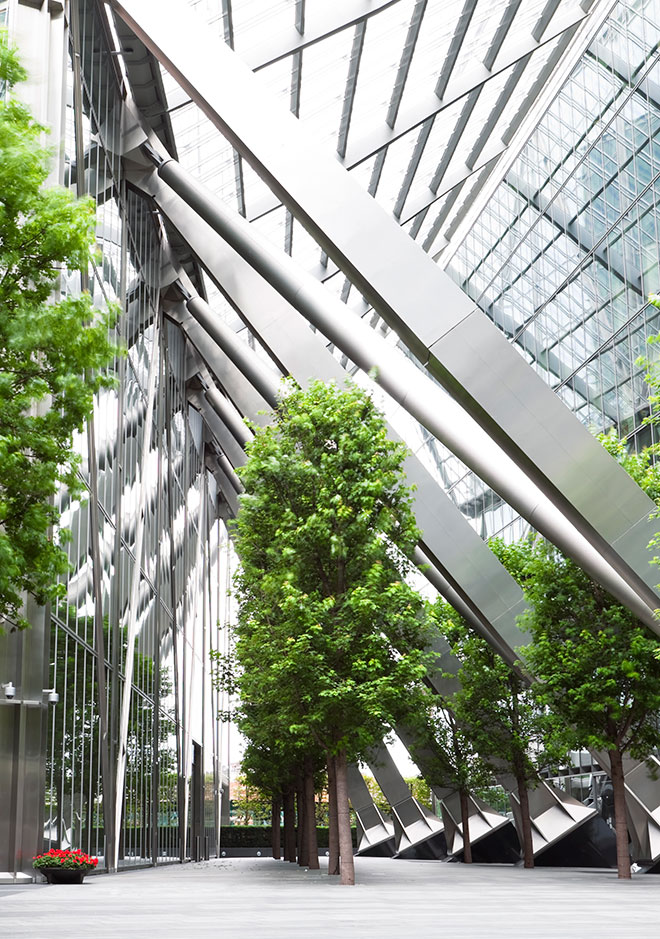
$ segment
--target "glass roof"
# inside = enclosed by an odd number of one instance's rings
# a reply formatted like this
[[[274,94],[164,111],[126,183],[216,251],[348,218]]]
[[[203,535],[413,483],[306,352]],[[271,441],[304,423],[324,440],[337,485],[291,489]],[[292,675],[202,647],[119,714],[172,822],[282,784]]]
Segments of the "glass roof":
[[[324,0],[187,0],[212,29],[252,66],[269,90],[307,126],[315,139],[337,154],[357,180],[435,257],[446,245],[460,219],[488,179],[498,157],[506,151],[507,133],[534,102],[534,85],[542,85],[543,71],[563,49],[586,14],[579,0],[337,0],[331,6]],[[328,262],[321,250],[192,102],[187,101],[175,81],[162,72],[180,162],[231,206],[250,219],[260,232],[309,270],[320,273]],[[345,286],[338,292],[359,304],[359,295]]]

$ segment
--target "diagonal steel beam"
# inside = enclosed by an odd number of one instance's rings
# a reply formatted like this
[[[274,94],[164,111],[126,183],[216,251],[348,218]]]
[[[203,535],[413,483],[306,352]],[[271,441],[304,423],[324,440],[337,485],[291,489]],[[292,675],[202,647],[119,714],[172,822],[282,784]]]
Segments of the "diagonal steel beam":
[[[251,71],[223,43],[208,34],[179,0],[164,0],[157,10],[146,0],[113,0],[113,6],[223,133],[239,149],[401,339],[463,408],[464,419],[475,421],[471,434],[453,434],[445,415],[430,411],[431,394],[416,394],[400,380],[405,369],[389,360],[390,347],[375,343],[372,329],[363,337],[359,319],[344,329],[345,306],[328,302],[326,292],[299,271],[284,254],[265,261],[269,274],[288,300],[317,320],[316,325],[358,363],[370,361],[378,368],[379,381],[438,436],[451,436],[451,448],[468,456],[466,461],[514,506],[530,498],[522,514],[530,515],[569,556],[579,555],[584,566],[654,630],[659,628],[653,614],[659,603],[645,549],[656,527],[648,520],[654,504],[600,446],[479,309],[460,290],[325,150],[309,138],[304,128],[272,99]],[[220,219],[221,207],[168,161],[158,171],[170,185],[180,186],[202,218]],[[503,458],[496,467],[474,445],[482,432]],[[616,492],[619,498],[602,499],[605,492]],[[208,61],[216,63],[213,76],[205,66]],[[511,480],[524,480],[523,490]]]
[[[431,581],[476,629],[511,662],[516,657],[512,649],[522,641],[515,619],[525,606],[520,589],[432,477],[412,455],[405,466],[409,480],[416,485],[415,510],[419,526],[423,530],[421,563],[434,565]],[[311,377],[343,383],[346,373],[328,349],[322,336],[309,330],[305,320],[242,258],[152,172],[146,175],[134,170],[130,172],[132,183],[147,192],[190,244],[213,279],[222,285],[232,305],[241,312],[253,332],[281,363],[283,370],[304,386]],[[220,317],[207,317],[196,333],[185,323],[186,332],[222,385],[227,382],[227,355],[212,347],[215,338],[225,344],[225,352],[235,356],[226,330],[216,334],[215,327],[222,328]],[[251,403],[247,399],[244,413],[257,415],[264,406],[264,396],[270,397],[270,386],[254,360],[257,402]]]
[[[501,453],[497,459],[505,476],[493,472],[494,457],[476,424],[467,432],[463,425],[459,435],[457,425],[447,420],[451,410],[448,399],[437,393],[437,387],[425,380],[423,374],[375,334],[366,323],[350,315],[342,302],[330,298],[316,282],[304,276],[286,256],[277,257],[256,239],[250,225],[231,217],[209,193],[200,189],[172,160],[160,165],[159,175],[184,196],[191,208],[210,224],[244,258],[249,257],[259,274],[268,281],[318,329],[341,349],[366,372],[371,372],[383,387],[418,420],[474,469],[488,483],[501,492],[516,509],[529,518],[527,483],[517,467]],[[627,584],[612,574],[607,562],[584,541],[570,533],[549,502],[537,491],[533,498],[533,524],[570,554],[613,594],[653,628],[655,623]],[[164,196],[158,201],[173,222],[170,197]],[[194,240],[194,231],[189,230],[184,234],[188,241]],[[304,356],[308,369],[311,365],[308,351]],[[155,192],[154,183],[149,183],[149,191]],[[271,310],[267,325],[273,323]],[[478,470],[474,458],[479,460]]]

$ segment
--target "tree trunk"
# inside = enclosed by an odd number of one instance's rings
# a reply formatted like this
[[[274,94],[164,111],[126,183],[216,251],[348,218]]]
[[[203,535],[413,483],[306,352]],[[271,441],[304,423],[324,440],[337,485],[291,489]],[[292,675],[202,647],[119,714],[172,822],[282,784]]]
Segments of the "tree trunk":
[[[284,859],[292,863],[296,862],[296,841],[295,818],[295,799],[293,787],[288,787],[284,792]]]
[[[341,885],[355,885],[355,876],[353,850],[351,832],[347,780],[347,766],[346,753],[342,750],[335,758],[335,770],[339,848],[341,861]]]
[[[527,781],[524,774],[516,774],[516,779],[518,791],[521,818],[522,838],[523,862],[524,868],[530,869],[534,867],[534,860],[531,823],[530,817]]]
[[[611,750],[607,752],[610,760],[613,795],[615,829],[616,841],[618,879],[631,879],[631,870],[625,800],[625,791],[622,753],[617,750]]]
[[[339,842],[337,812],[337,798],[335,764],[335,758],[330,755],[327,759],[328,787],[329,829],[329,852],[328,875],[340,875]]]
[[[469,812],[468,791],[462,788],[459,790],[461,814],[463,842],[463,863],[472,863],[472,854],[469,825]]]
[[[271,833],[272,855],[274,859],[280,859],[281,855],[280,809],[280,797],[273,795],[271,805]]]
[[[315,806],[315,795],[314,778],[313,773],[309,765],[305,769],[304,785],[305,805],[305,836],[308,867],[313,870],[317,870],[320,868],[318,855],[318,847]]]
[[[309,860],[308,846],[306,829],[305,806],[304,779],[299,777],[296,794],[297,820],[297,834],[298,862],[299,866],[308,866]]]

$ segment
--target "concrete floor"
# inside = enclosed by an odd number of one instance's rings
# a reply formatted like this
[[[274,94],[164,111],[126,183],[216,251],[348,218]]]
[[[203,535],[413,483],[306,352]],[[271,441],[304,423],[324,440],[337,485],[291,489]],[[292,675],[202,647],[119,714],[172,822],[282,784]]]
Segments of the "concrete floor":
[[[505,939],[558,939],[593,936],[602,939],[627,939],[657,936],[660,905],[660,876],[638,875],[630,882],[618,882],[615,872],[541,868],[531,871],[506,866],[449,864],[433,861],[402,861],[356,858],[357,887],[342,888],[335,879],[266,858],[235,858],[88,878],[82,886],[50,886],[0,887],[0,938],[5,939],[52,939],[53,935],[92,936],[101,939],[190,939],[227,939],[263,936],[272,939],[391,939]]]

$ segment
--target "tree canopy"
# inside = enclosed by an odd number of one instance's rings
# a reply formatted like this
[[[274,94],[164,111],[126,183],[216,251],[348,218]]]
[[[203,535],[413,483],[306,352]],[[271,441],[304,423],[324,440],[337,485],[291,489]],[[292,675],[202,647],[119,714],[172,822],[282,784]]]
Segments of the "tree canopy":
[[[350,760],[362,756],[399,708],[403,690],[424,675],[424,602],[404,579],[418,535],[411,508],[411,492],[402,482],[403,447],[388,440],[382,418],[367,395],[355,386],[343,390],[317,382],[307,391],[291,389],[282,402],[272,425],[257,432],[241,475],[245,490],[236,529],[236,545],[241,564],[237,582],[240,609],[236,653],[243,669],[242,682],[263,682],[257,665],[267,659],[279,708],[291,707],[290,734],[312,739],[325,750],[346,749]]]
[[[659,745],[660,663],[656,656],[658,642],[645,625],[572,562],[544,543],[539,541],[532,548],[526,571],[525,592],[530,604],[523,621],[532,638],[522,654],[536,678],[534,694],[539,706],[548,709],[545,718],[554,740],[567,748],[588,748],[594,751],[606,751],[614,790],[619,876],[630,876],[623,783],[623,754],[644,760]]]
[[[623,775],[623,754],[644,760],[659,745],[660,663],[657,658],[658,642],[645,625],[570,560],[542,539],[530,537],[512,546],[496,542],[492,546],[506,567],[522,586],[529,605],[519,624],[531,635],[531,642],[519,650],[535,679],[533,694],[543,718],[545,744],[553,749],[554,756],[571,749],[586,748],[607,754],[614,792],[619,876],[630,877]],[[603,445],[657,504],[660,494],[660,471],[653,463],[652,448],[634,452],[612,431],[599,437]]]
[[[91,412],[94,392],[111,380],[103,370],[116,352],[109,338],[110,315],[94,310],[90,295],[61,296],[60,276],[63,269],[88,269],[93,242],[94,212],[92,200],[75,200],[67,190],[44,186],[49,170],[49,152],[40,142],[44,130],[12,93],[13,86],[27,77],[4,34],[0,38],[0,78],[9,94],[0,102],[0,414],[0,624],[9,623],[11,628],[27,626],[21,614],[23,590],[30,592],[40,604],[57,595],[57,577],[67,570],[67,558],[61,547],[67,533],[57,530],[58,514],[52,498],[62,484],[74,493],[80,492],[79,459],[73,448],[73,435]]]

